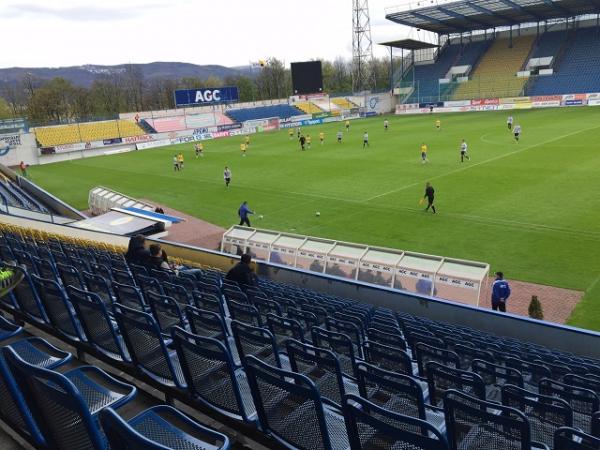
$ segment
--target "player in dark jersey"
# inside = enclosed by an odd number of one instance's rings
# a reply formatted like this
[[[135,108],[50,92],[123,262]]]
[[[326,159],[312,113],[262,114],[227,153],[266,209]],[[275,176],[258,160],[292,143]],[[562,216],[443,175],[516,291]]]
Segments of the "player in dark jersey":
[[[435,191],[433,187],[430,182],[427,182],[426,185],[425,193],[423,198],[427,198],[428,202],[428,204],[425,210],[426,211],[428,211],[430,207],[435,215],[436,209],[434,205],[434,197]]]

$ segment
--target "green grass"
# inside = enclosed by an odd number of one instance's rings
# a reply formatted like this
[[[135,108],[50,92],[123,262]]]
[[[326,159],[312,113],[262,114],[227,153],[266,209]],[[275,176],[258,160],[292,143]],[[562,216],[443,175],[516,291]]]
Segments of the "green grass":
[[[335,143],[335,133],[341,126],[336,123],[305,128],[313,137],[313,149],[301,153],[295,140],[289,141],[287,130],[251,136],[253,142],[246,158],[240,157],[240,137],[205,142],[205,158],[194,159],[192,144],[31,167],[32,180],[79,209],[86,209],[89,188],[100,184],[135,197],[147,198],[228,228],[237,221],[236,211],[243,199],[265,219],[252,221],[259,227],[434,254],[490,262],[492,270],[502,270],[510,278],[586,291],[586,296],[573,313],[570,324],[600,330],[600,150],[600,107],[514,111],[515,120],[523,126],[522,142],[515,144],[505,125],[507,113],[495,112],[441,115],[442,130],[438,133],[433,126],[437,115],[390,117],[390,130],[384,134],[382,117],[353,122],[341,145]],[[418,203],[427,180],[436,188],[437,215],[424,213]],[[185,155],[185,171],[173,172],[172,155],[181,149]],[[467,140],[472,161],[459,163],[459,145],[462,137]],[[232,187],[225,189],[221,175],[225,164],[233,169]],[[428,143],[430,164],[421,165],[419,148],[422,141]],[[368,129],[372,148],[362,150],[362,133]],[[319,146],[317,137],[320,130],[326,133],[325,146]]]

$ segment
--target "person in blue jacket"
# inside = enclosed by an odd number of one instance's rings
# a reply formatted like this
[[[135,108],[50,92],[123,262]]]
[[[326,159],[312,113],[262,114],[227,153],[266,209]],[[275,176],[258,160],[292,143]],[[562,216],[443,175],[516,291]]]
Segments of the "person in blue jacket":
[[[509,297],[511,293],[510,287],[507,281],[503,277],[503,272],[496,272],[496,278],[492,286],[492,310],[497,311],[506,312],[506,302]]]
[[[251,210],[250,210],[247,204],[247,201],[244,201],[241,205],[238,211],[238,214],[240,218],[240,222],[239,224],[240,226],[245,224],[249,227],[252,227],[251,226],[248,215],[255,213]]]

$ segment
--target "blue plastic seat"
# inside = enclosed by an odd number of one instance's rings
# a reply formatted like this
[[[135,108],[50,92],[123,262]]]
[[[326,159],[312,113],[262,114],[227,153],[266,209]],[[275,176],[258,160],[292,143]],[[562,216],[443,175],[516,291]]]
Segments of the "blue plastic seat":
[[[258,327],[264,326],[261,315],[256,307],[248,303],[240,303],[231,299],[227,302],[229,314],[232,320],[236,320],[243,323],[253,326]]]
[[[372,327],[367,329],[367,341],[370,342],[377,342],[377,343],[394,347],[399,348],[405,351],[408,349],[407,344],[403,337],[401,335],[399,329],[389,328],[381,329],[385,327],[381,325],[375,325],[380,327],[378,328],[374,328]]]
[[[326,321],[326,326],[327,330],[343,334],[349,337],[354,346],[354,353],[359,358],[363,358],[362,350],[362,346],[364,342],[363,333],[362,329],[355,323],[330,317]]]
[[[107,306],[111,306],[114,302],[114,293],[111,287],[111,282],[106,278],[98,274],[85,271],[82,273],[82,277],[87,290],[94,293],[98,295]]]
[[[304,375],[280,369],[264,363],[253,356],[248,356],[244,362],[254,402],[256,406],[260,425],[262,430],[270,434],[282,444],[291,448],[306,449],[345,449],[349,447],[348,437],[343,417],[338,413],[323,404],[319,391],[311,380]]]
[[[472,361],[472,371],[480,376],[486,385],[486,399],[489,401],[501,402],[501,389],[503,385],[510,384],[522,388],[524,386],[522,374],[516,369],[491,363],[486,361],[476,359]]]
[[[310,331],[313,326],[319,326],[319,321],[316,315],[309,311],[298,308],[288,308],[287,314],[289,318],[294,320],[298,322],[302,328],[303,334],[310,334]]]
[[[100,421],[106,435],[111,450],[204,450],[226,450],[231,446],[227,436],[197,423],[174,408],[166,405],[162,405],[147,409],[128,421],[123,420],[112,408],[105,408],[100,414]]]
[[[14,299],[18,309],[22,311],[28,318],[34,322],[43,324],[48,322],[48,318],[32,280],[27,270],[17,265],[6,265],[9,269],[23,276],[23,280],[12,290],[10,294]]]
[[[180,365],[175,352],[169,350],[156,321],[151,315],[116,303],[114,309],[115,317],[127,347],[130,357],[140,372],[148,376],[159,383],[166,386],[182,388],[186,387]]]
[[[337,357],[340,363],[341,369],[344,376],[352,379],[356,379],[355,364],[357,360],[354,350],[354,345],[348,336],[344,334],[332,331],[319,327],[313,327],[311,330],[312,343],[317,347],[324,348],[332,351]]]
[[[542,443],[550,447],[553,445],[554,435],[555,431],[561,427],[572,427],[573,423],[573,412],[569,404],[560,398],[544,396],[512,385],[504,385],[501,391],[503,405],[517,409],[524,413],[527,417],[530,423],[532,440]]]
[[[415,345],[415,355],[417,362],[419,374],[422,377],[426,377],[426,364],[429,362],[437,362],[448,367],[460,369],[460,360],[458,356],[455,352],[444,349],[431,346],[422,342],[420,342]]]
[[[73,341],[85,341],[85,337],[82,330],[74,309],[70,303],[64,290],[56,281],[44,279],[35,275],[32,277],[40,299],[48,316],[49,321],[54,328],[66,338]]]
[[[152,313],[164,335],[170,336],[171,330],[173,327],[178,326],[185,328],[185,321],[179,305],[173,298],[168,296],[159,294],[154,291],[148,291],[146,294],[146,299],[150,307]]]
[[[11,347],[3,347],[2,352],[8,366],[22,392],[31,413],[49,447],[60,449],[106,449],[106,443],[98,427],[95,417],[100,410],[107,406],[119,407],[129,401],[136,393],[135,387],[118,381],[99,369],[89,366],[84,366],[62,374],[43,368],[37,367],[26,362]]]
[[[533,445],[529,421],[521,411],[492,402],[485,401],[454,390],[448,390],[444,395],[444,407],[448,440],[452,450],[476,448],[487,448],[531,450],[533,448],[548,448],[541,444]]]
[[[600,438],[588,434],[574,428],[563,427],[556,430],[554,437],[553,448],[557,450],[596,450],[600,448]]]
[[[281,367],[281,362],[278,347],[274,337],[270,331],[266,329],[258,327],[254,327],[234,320],[230,323],[238,355],[242,363],[247,356],[253,356],[271,365]]]
[[[269,313],[267,316],[267,326],[275,338],[277,343],[280,347],[285,348],[285,344],[289,339],[294,339],[304,343],[304,332],[302,327],[298,321],[290,318],[279,316]]]
[[[188,389],[193,397],[211,408],[221,413],[246,422],[256,422],[256,412],[244,371],[236,367],[228,349],[219,340],[203,337],[189,333],[177,326],[172,332],[173,342],[176,349]]]
[[[343,402],[343,411],[351,449],[356,450],[385,449],[436,450],[449,450],[445,437],[434,427],[426,421],[400,414],[381,407],[363,398],[353,395],[346,395]]]
[[[142,311],[146,311],[147,306],[141,291],[138,287],[131,285],[125,285],[115,282],[114,281],[112,286],[114,291],[116,301],[120,304],[130,308],[136,309]]]
[[[37,274],[42,278],[49,279],[55,281],[59,281],[58,275],[54,266],[52,262],[48,259],[42,259],[38,257],[32,256],[32,259],[35,265]]]
[[[71,286],[82,289],[85,287],[83,280],[80,273],[78,269],[71,265],[65,264],[59,262],[56,266],[61,282],[64,287]]]
[[[427,365],[427,377],[429,400],[430,404],[434,406],[441,406],[443,403],[443,397],[445,392],[451,389],[461,391],[481,399],[485,399],[486,391],[486,386],[482,378],[473,372],[454,369],[435,362],[429,362]]]
[[[206,292],[202,292],[195,289],[192,293],[193,304],[196,308],[200,309],[214,312],[224,317],[225,315],[222,302],[219,296]]]
[[[566,401],[571,407],[573,411],[573,423],[574,427],[579,429],[586,433],[591,433],[591,421],[593,413],[600,410],[600,399],[595,392],[589,389],[558,382],[550,379],[542,379],[539,383],[539,393],[543,395],[557,397]]]
[[[34,445],[45,447],[46,443],[35,421],[19,387],[0,351],[0,418],[10,426],[19,430],[30,438]],[[52,369],[64,364],[70,360],[72,355],[56,348],[41,338],[29,338],[12,343],[10,347],[26,361],[41,367]]]
[[[400,348],[394,347],[376,342],[369,342],[363,347],[365,359],[364,360],[371,364],[386,370],[411,376],[415,376],[415,371],[413,367],[413,363],[408,353]]]
[[[426,404],[426,397],[422,385],[415,379],[410,376],[387,371],[363,362],[357,362],[358,386],[360,395],[381,407],[396,413],[426,421],[430,423],[441,432],[445,431],[444,415],[443,410]]]
[[[113,282],[116,282],[121,284],[132,285],[136,284],[135,280],[132,274],[127,270],[122,270],[112,267],[111,270],[112,278]]]
[[[320,348],[292,339],[286,342],[286,349],[292,371],[307,376],[315,385],[319,391],[323,400],[335,407],[341,410],[342,400],[343,396],[347,393],[354,393],[358,394],[358,390],[355,385],[344,379],[339,362],[336,356],[332,351]]]
[[[182,309],[188,305],[192,305],[193,301],[191,293],[193,289],[189,289],[181,284],[179,284],[179,280],[172,282],[162,282],[164,294],[172,298],[179,304]]]
[[[150,276],[138,275],[137,274],[136,278],[138,285],[144,296],[146,298],[148,292],[153,291],[159,294],[164,295],[164,293],[161,282],[159,279]]]
[[[67,289],[70,300],[76,312],[85,335],[89,344],[99,351],[111,358],[120,361],[130,362],[131,360],[126,349],[122,338],[116,325],[112,320],[106,306],[102,300],[97,294],[79,289],[69,286]]]
[[[4,316],[0,315],[0,341],[10,338],[19,334],[23,331],[22,327],[15,324],[4,317]]]

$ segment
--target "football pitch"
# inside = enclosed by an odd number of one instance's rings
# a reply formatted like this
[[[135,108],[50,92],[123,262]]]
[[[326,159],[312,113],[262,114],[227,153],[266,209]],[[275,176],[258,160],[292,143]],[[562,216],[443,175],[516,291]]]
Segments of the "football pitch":
[[[303,132],[312,136],[312,149],[302,152],[295,137],[290,141],[288,130],[252,135],[246,158],[240,155],[241,136],[204,142],[205,156],[196,160],[192,143],[141,151],[31,167],[32,180],[78,209],[87,209],[88,190],[99,184],[134,197],[146,198],[225,227],[237,223],[237,209],[244,199],[256,213],[251,219],[253,226],[399,249],[488,262],[492,271],[503,270],[508,278],[585,291],[585,296],[573,313],[568,323],[585,328],[600,330],[600,108],[582,107],[576,108],[510,111],[522,129],[521,141],[516,144],[506,125],[507,112],[389,116],[389,131],[384,131],[382,117],[353,121],[341,144],[336,143],[335,133],[343,128],[342,122],[304,127]],[[435,187],[437,214],[425,213],[419,203],[428,180]],[[183,172],[173,171],[172,156],[181,150],[186,158]],[[471,160],[461,164],[459,146],[463,137],[468,144]],[[232,185],[226,189],[222,176],[225,164],[232,169]],[[421,163],[420,148],[423,141],[428,145],[428,164]],[[369,132],[370,148],[362,149],[363,131]],[[319,145],[318,134],[325,132],[325,145]],[[434,122],[441,119],[441,131],[435,129]]]

